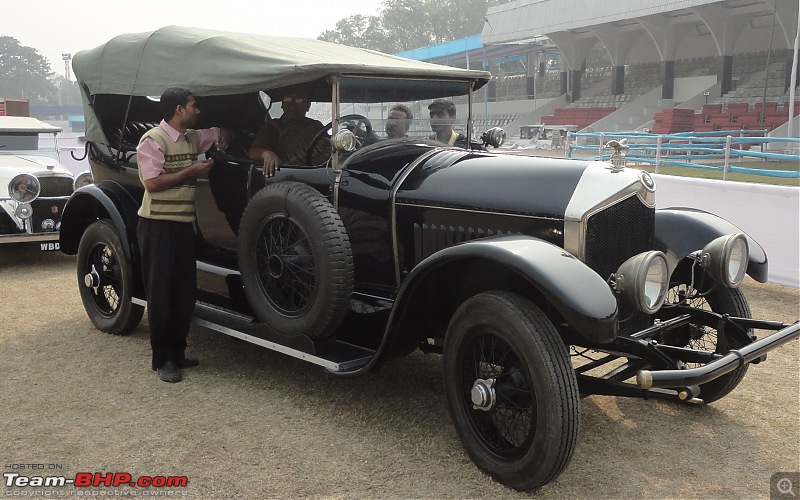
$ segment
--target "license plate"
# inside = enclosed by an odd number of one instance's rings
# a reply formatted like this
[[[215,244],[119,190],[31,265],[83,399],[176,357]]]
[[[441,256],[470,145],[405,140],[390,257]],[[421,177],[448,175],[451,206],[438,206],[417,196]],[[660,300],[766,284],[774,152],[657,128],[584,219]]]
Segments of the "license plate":
[[[40,246],[40,250],[43,251],[59,251],[60,249],[60,243],[58,242],[44,242],[39,244]]]

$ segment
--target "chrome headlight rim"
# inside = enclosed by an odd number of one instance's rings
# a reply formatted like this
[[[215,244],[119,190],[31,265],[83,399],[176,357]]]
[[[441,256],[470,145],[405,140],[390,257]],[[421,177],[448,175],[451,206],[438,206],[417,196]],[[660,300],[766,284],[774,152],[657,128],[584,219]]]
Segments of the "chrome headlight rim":
[[[658,251],[650,251],[638,254],[625,261],[618,269],[613,278],[613,283],[617,292],[622,294],[626,299],[638,309],[646,314],[653,314],[661,308],[665,300],[669,286],[668,268],[665,253]]]
[[[31,204],[27,202],[21,202],[15,207],[14,212],[15,217],[21,220],[25,220],[30,219],[33,215],[33,209]]]
[[[73,190],[75,191],[82,187],[93,184],[93,177],[90,171],[85,171],[76,176],[73,182]]]
[[[14,176],[10,181],[8,185],[8,192],[12,200],[21,203],[29,203],[37,199],[41,192],[41,186],[37,177],[29,173],[21,173]]]
[[[345,128],[338,131],[330,140],[331,144],[337,151],[352,152],[357,149],[357,138],[353,132]]]
[[[746,235],[740,232],[718,237],[707,244],[701,252],[701,265],[714,280],[729,288],[735,288],[739,286],[745,277],[749,260],[749,247]]]

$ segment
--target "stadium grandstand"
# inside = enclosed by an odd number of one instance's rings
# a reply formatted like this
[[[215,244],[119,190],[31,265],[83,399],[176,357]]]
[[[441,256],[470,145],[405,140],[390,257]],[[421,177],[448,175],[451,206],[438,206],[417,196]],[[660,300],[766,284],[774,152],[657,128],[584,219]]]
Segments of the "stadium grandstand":
[[[792,104],[792,71],[797,72],[795,42],[798,26],[798,0],[615,0],[517,0],[489,8],[482,32],[476,36],[397,54],[417,60],[492,71],[493,80],[477,98],[476,126],[502,125],[512,134],[522,125],[535,123],[569,126],[578,131],[650,131],[657,133],[726,130],[766,130],[776,135],[787,136],[790,108],[794,107],[793,131],[800,131],[800,103]]]

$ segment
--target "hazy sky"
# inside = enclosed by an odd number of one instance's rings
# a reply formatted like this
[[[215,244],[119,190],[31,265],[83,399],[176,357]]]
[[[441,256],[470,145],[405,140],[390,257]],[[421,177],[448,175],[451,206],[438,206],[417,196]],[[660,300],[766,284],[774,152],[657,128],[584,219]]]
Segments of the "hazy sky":
[[[3,2],[4,15],[0,35],[15,37],[21,45],[33,47],[50,60],[52,71],[64,75],[63,53],[76,53],[81,50],[95,47],[122,33],[151,31],[167,25],[177,25],[248,33],[315,38],[328,29],[333,29],[338,20],[355,14],[377,15],[382,0],[197,0],[193,1],[157,0],[136,0],[129,2],[110,0],[7,0]]]

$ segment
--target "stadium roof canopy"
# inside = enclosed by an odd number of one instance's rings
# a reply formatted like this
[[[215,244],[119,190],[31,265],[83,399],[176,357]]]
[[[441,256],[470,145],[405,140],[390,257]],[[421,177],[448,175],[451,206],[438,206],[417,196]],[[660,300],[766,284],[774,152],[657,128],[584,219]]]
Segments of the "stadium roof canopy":
[[[487,45],[496,44],[519,43],[545,36],[557,43],[568,61],[579,64],[590,46],[599,41],[605,46],[615,63],[620,64],[636,46],[647,45],[652,51],[646,57],[657,60],[667,60],[681,57],[707,55],[730,55],[736,51],[753,51],[792,47],[797,29],[798,0],[516,0],[489,8],[480,41]]]

